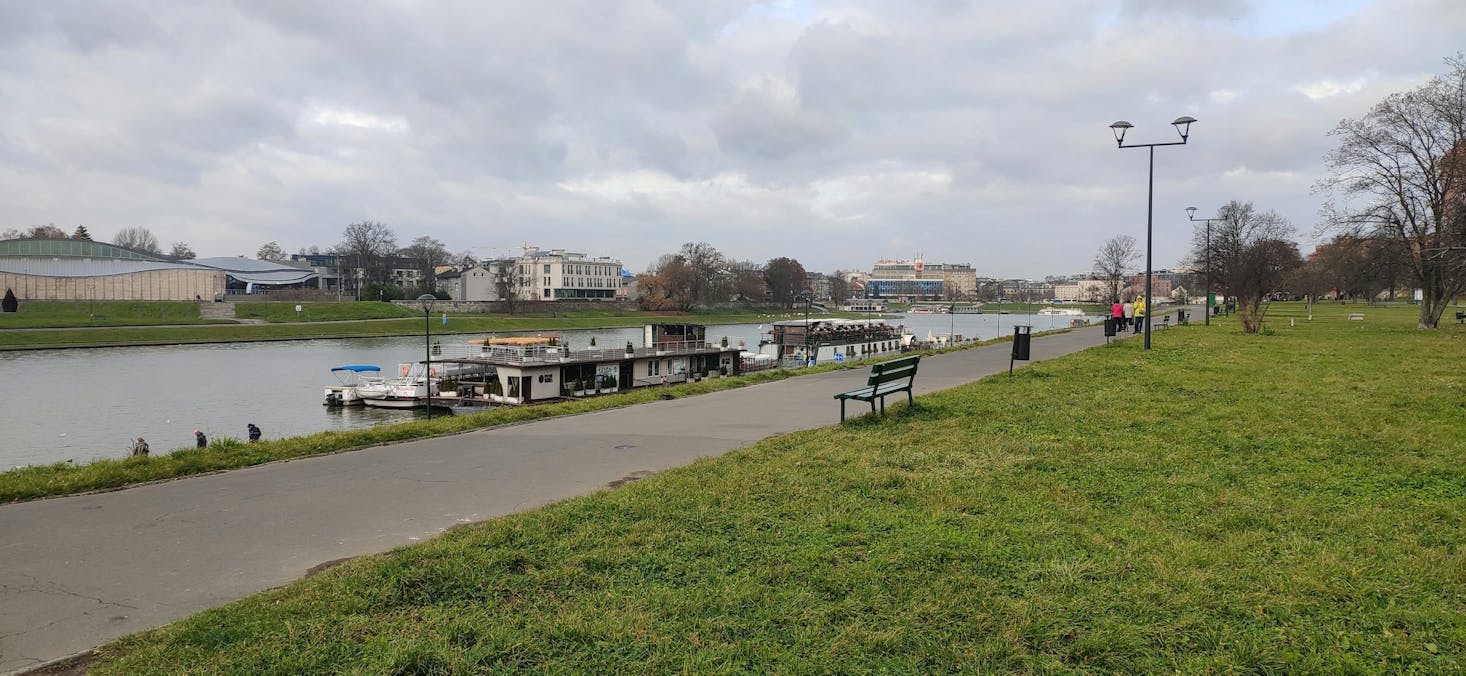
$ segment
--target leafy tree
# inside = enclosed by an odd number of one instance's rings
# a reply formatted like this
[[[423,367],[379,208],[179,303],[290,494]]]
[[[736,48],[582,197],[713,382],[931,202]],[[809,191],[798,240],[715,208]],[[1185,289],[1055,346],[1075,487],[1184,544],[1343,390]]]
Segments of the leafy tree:
[[[638,276],[637,280],[641,295],[638,299],[640,307],[647,310],[676,310],[687,311],[693,307],[697,273],[680,254],[665,254],[656,261],[645,274]]]
[[[1446,304],[1466,289],[1466,57],[1459,53],[1446,61],[1451,71],[1409,92],[1390,94],[1361,119],[1344,119],[1331,133],[1340,143],[1326,158],[1331,174],[1319,184],[1332,198],[1324,208],[1328,225],[1350,234],[1391,241],[1414,286],[1423,294],[1417,324],[1418,328],[1437,328]]]
[[[114,239],[113,244],[138,251],[161,255],[162,253],[158,239],[149,229],[142,227],[129,227],[121,229]]]
[[[1296,269],[1303,264],[1295,242],[1290,239],[1293,231],[1291,224],[1275,212],[1257,212],[1251,203],[1241,203],[1234,200],[1220,209],[1212,229],[1211,245],[1213,278],[1223,294],[1237,299],[1239,315],[1246,333],[1256,333],[1261,329],[1265,308],[1264,301],[1273,293],[1283,290]],[[1192,260],[1201,260],[1205,255],[1205,234],[1198,228],[1194,240]]]
[[[258,250],[256,258],[260,260],[277,261],[284,260],[286,256],[281,246],[275,241],[271,241],[262,245]]]
[[[89,241],[92,239],[88,231],[84,225],[78,225],[71,236],[71,239],[80,240],[85,240]]]
[[[195,259],[196,255],[189,245],[183,242],[177,242],[172,245],[172,249],[169,255],[174,258],[184,260]]]
[[[43,239],[68,239],[69,237],[63,230],[53,224],[33,226],[27,233],[25,237]]]
[[[1094,262],[1094,275],[1106,283],[1107,297],[1105,301],[1110,303],[1119,302],[1121,297],[1121,291],[1125,284],[1126,273],[1139,255],[1136,239],[1128,235],[1121,235],[1108,239],[1097,253]]]
[[[795,259],[784,257],[780,257],[769,260],[765,267],[765,278],[772,301],[784,307],[792,306],[795,298],[807,288],[807,273],[801,264]]]

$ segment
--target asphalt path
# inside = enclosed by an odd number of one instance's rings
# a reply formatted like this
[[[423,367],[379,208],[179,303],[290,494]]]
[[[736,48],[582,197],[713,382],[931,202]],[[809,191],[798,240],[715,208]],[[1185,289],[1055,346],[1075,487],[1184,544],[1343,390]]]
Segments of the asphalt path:
[[[386,550],[430,538],[456,525],[514,513],[599,490],[619,480],[654,473],[741,447],[771,436],[839,423],[839,405],[831,395],[863,386],[867,369],[821,373],[709,394],[266,465],[109,492],[0,506],[0,673],[28,669],[298,579],[318,564]],[[953,387],[1008,370],[1010,345],[1004,343],[923,358],[916,381],[917,395]],[[1034,360],[1051,359],[1106,342],[1098,326],[1033,338]],[[849,401],[850,415],[860,415],[865,404]]]

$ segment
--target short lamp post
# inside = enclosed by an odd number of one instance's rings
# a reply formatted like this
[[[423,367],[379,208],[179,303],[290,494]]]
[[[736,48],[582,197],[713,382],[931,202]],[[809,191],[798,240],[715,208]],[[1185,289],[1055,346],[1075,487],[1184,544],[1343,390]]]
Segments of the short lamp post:
[[[1189,116],[1183,116],[1175,119],[1172,123],[1180,136],[1181,141],[1144,144],[1125,144],[1124,139],[1126,132],[1134,126],[1126,121],[1117,121],[1110,125],[1119,148],[1149,148],[1149,168],[1147,210],[1145,301],[1146,311],[1144,334],[1144,349],[1149,350],[1151,346],[1151,321],[1154,311],[1152,307],[1152,233],[1153,211],[1154,159],[1154,148],[1160,146],[1186,145],[1189,135],[1189,126],[1197,120]]]
[[[425,322],[425,348],[424,379],[426,399],[427,419],[431,421],[432,409],[431,384],[431,365],[430,316],[434,304],[437,299],[435,295],[429,294],[422,294],[416,299],[423,310]]]
[[[1209,318],[1212,311],[1211,279],[1211,259],[1210,236],[1211,224],[1222,219],[1197,219],[1193,217],[1198,207],[1193,206],[1186,208],[1189,220],[1196,222],[1205,222],[1205,283],[1204,324],[1209,326]]]

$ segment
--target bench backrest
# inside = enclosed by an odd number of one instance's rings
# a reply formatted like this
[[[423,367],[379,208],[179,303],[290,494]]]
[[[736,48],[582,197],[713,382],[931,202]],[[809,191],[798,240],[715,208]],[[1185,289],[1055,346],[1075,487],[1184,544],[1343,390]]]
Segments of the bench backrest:
[[[867,385],[872,386],[904,379],[910,379],[914,378],[920,358],[919,354],[883,362],[873,365]]]

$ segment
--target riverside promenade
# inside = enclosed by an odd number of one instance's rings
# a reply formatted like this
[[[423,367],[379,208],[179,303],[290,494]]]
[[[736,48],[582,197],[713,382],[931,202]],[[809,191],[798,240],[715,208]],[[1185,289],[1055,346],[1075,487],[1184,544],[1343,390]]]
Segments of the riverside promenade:
[[[704,395],[247,468],[109,492],[0,506],[0,674],[21,671],[298,579],[322,564],[423,541],[458,525],[527,510],[739,448],[770,436],[838,424],[839,404],[831,396],[864,385],[868,368],[815,374]],[[1009,342],[923,358],[915,383],[917,395],[950,388],[1008,370]],[[1106,343],[1100,326],[1033,338],[1034,361],[1050,359]],[[851,413],[858,416],[863,405],[852,401]]]

